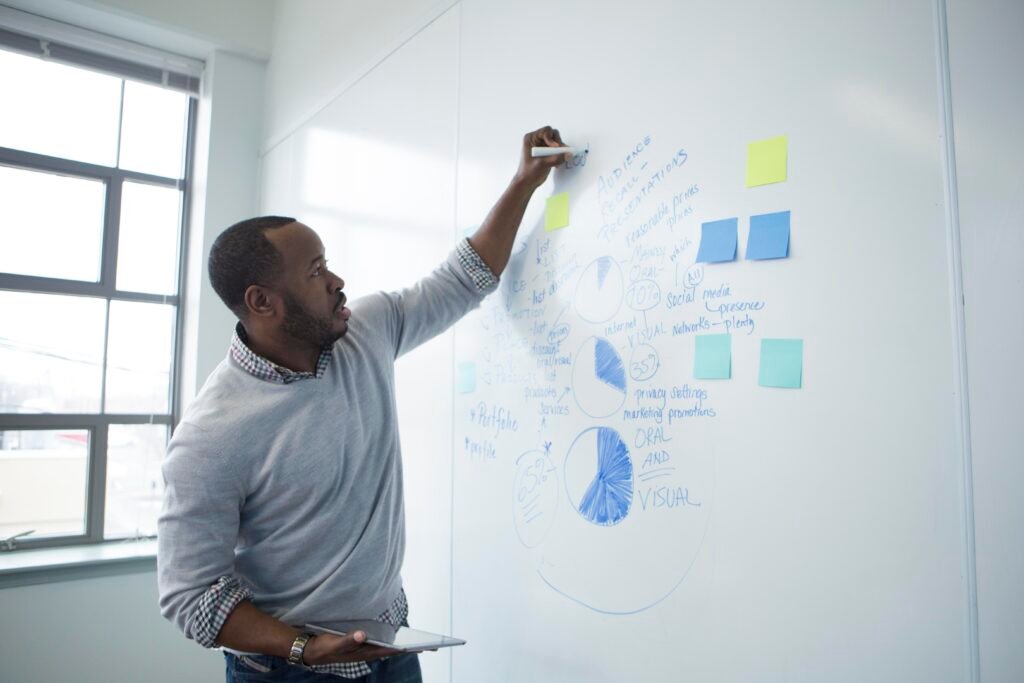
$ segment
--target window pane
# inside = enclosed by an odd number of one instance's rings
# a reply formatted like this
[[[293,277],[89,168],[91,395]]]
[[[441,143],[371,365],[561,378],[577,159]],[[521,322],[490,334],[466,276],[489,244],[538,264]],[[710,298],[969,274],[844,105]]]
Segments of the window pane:
[[[31,530],[35,532],[26,538],[60,535],[81,535],[85,533],[86,511],[87,471],[89,452],[89,431],[80,429],[61,430],[14,430],[0,431],[0,539]]]
[[[106,413],[134,413],[169,414],[170,371],[172,360],[174,327],[176,307],[169,305],[116,301],[111,301],[110,312],[106,398]]]
[[[168,177],[178,178],[182,177],[188,99],[187,95],[153,86],[125,80],[124,104],[119,167],[129,170]]]
[[[103,182],[0,166],[0,206],[4,207],[4,218],[0,222],[0,272],[98,282],[100,275],[105,194],[106,186]]]
[[[0,291],[0,413],[94,413],[100,410],[103,344],[107,302],[101,299],[4,291]]]
[[[121,79],[31,57],[0,50],[0,90],[3,94],[3,104],[0,108],[0,146],[109,166],[116,164],[118,126],[120,117]]]
[[[180,220],[181,192],[176,189],[125,181],[122,192],[121,223],[119,238],[116,287],[120,290],[162,294],[175,294],[177,287],[178,236]]]
[[[108,539],[155,535],[157,519],[162,499],[163,485],[161,466],[167,442],[167,427],[163,425],[110,425],[108,435],[108,444],[105,521],[104,537]]]

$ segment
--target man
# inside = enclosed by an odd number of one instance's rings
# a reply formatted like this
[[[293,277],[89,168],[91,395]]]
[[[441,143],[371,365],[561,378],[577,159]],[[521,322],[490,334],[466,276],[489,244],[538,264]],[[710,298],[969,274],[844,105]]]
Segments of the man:
[[[260,680],[260,674],[286,681],[420,681],[419,664],[415,654],[400,655],[365,643],[365,633],[309,636],[300,629],[307,622],[374,618],[397,626],[405,621],[408,609],[400,575],[404,549],[403,485],[393,380],[394,359],[450,327],[494,289],[507,262],[529,199],[563,157],[531,158],[531,146],[562,146],[558,131],[546,127],[524,136],[518,172],[478,230],[433,273],[402,293],[368,295],[348,308],[342,279],[329,270],[321,241],[312,229],[288,217],[262,217],[236,223],[219,236],[209,254],[209,272],[214,289],[239,319],[227,358],[219,364],[184,415],[171,440],[164,466],[166,493],[159,524],[158,575],[161,613],[201,645],[225,647],[228,680]]]

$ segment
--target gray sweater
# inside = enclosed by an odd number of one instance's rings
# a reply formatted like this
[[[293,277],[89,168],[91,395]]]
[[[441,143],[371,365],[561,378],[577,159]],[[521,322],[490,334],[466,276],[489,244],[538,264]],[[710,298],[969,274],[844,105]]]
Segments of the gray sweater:
[[[400,593],[405,537],[402,469],[394,388],[394,359],[449,328],[495,287],[468,260],[465,242],[438,269],[408,290],[370,295],[353,303],[348,332],[333,347],[331,361],[322,377],[284,384],[256,378],[229,356],[218,365],[187,410],[170,441],[164,466],[165,496],[158,529],[158,577],[161,613],[191,637],[195,637],[197,608],[203,594],[221,577],[234,576],[252,592],[255,606],[288,624],[344,619],[373,619],[394,603]]]

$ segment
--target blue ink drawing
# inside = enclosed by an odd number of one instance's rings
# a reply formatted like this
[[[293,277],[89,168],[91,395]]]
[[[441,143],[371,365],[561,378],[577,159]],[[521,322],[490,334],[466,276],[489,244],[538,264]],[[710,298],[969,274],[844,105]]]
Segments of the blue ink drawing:
[[[619,355],[611,344],[606,339],[598,338],[595,345],[595,374],[597,378],[606,384],[624,393],[626,391],[624,366]]]
[[[606,277],[612,266],[612,260],[608,257],[600,257],[597,261],[597,286],[598,290],[604,289],[603,288]]]
[[[585,520],[600,526],[613,526],[624,520],[630,511],[634,486],[633,479],[633,467],[627,446],[622,440],[618,432],[611,428],[601,427],[596,428],[596,440],[589,437],[579,444],[583,451],[596,448],[596,470],[579,501],[576,509]],[[577,456],[582,459],[589,455],[584,452],[577,452]],[[583,433],[588,434],[595,431],[593,429]],[[584,462],[595,462],[591,458]]]
[[[572,377],[571,384],[573,395],[579,408],[588,416],[598,418],[608,417],[617,412],[626,400],[627,394],[627,385],[625,363],[617,350],[608,340],[598,337],[590,337],[580,347],[573,358]]]
[[[595,323],[605,322],[615,316],[622,304],[625,288],[621,267],[613,257],[601,256],[588,264],[577,282],[574,298],[574,306],[578,315],[586,322]]]

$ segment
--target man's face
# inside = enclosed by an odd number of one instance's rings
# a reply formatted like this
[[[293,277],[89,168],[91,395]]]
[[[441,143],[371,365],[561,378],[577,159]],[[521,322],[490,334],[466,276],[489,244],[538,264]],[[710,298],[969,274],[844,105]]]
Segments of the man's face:
[[[267,231],[266,235],[282,256],[284,269],[276,287],[283,299],[285,308],[282,329],[292,338],[318,346],[328,346],[341,338],[347,331],[350,312],[344,305],[347,299],[341,291],[345,283],[328,269],[322,242],[314,231],[302,223],[295,222],[280,228]]]

